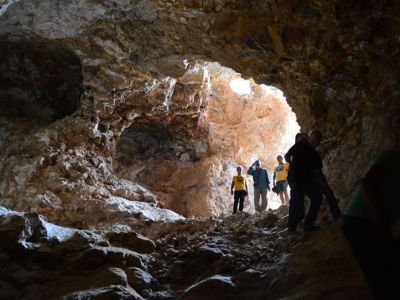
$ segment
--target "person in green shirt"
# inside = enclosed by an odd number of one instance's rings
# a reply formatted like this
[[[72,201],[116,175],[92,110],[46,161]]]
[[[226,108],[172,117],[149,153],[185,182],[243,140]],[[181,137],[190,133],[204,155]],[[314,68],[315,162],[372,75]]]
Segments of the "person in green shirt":
[[[352,199],[346,209],[342,219],[342,229],[364,274],[367,283],[375,299],[393,299],[394,295],[398,295],[398,285],[400,281],[397,275],[400,269],[400,242],[399,235],[400,213],[400,197],[397,189],[400,185],[400,150],[385,150],[379,154],[369,167],[357,186]]]

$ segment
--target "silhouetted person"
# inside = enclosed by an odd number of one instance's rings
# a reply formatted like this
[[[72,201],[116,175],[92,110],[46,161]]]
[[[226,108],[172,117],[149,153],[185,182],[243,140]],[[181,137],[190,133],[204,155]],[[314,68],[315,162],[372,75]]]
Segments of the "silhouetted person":
[[[357,186],[352,199],[345,211],[342,220],[342,229],[364,274],[366,280],[375,299],[399,299],[400,241],[400,197],[397,189],[400,185],[400,150],[386,150],[379,154],[377,158],[371,165]]]
[[[340,207],[339,209],[338,201],[328,183],[325,175],[322,170],[321,168],[318,173],[318,180],[320,188],[322,194],[325,195],[329,208],[334,220],[336,220],[340,218],[341,214]],[[314,149],[319,146],[320,143],[322,138],[322,133],[318,130],[314,129],[310,131],[309,136],[309,142],[310,144]]]
[[[270,188],[269,185],[270,183],[267,171],[266,169],[261,167],[261,161],[257,160],[248,168],[247,174],[252,175],[253,179],[254,193],[254,206],[256,211],[259,212],[265,211],[267,207],[268,202],[267,201],[267,192]],[[260,197],[261,199],[261,206],[260,203]]]
[[[283,162],[283,158],[280,154],[277,157],[278,164],[275,168],[273,178],[273,185],[276,187],[281,200],[282,204],[288,204],[289,196],[288,198],[287,188],[288,184],[287,179],[289,164]]]
[[[304,222],[304,231],[307,232],[320,228],[314,224],[317,218],[318,213],[322,200],[322,195],[319,188],[318,175],[322,168],[322,162],[318,153],[312,148],[304,134],[300,133],[296,135],[296,142],[285,155],[285,159],[289,163],[288,182],[291,189],[290,193],[288,227],[289,232],[295,233],[299,221],[303,219],[304,215],[304,198],[306,194],[311,202],[306,216]]]
[[[247,188],[247,184],[246,179],[245,177],[241,175],[242,168],[239,165],[237,168],[237,176],[233,176],[231,186],[231,195],[233,195],[234,196],[233,213],[237,212],[238,203],[239,205],[239,211],[243,211],[245,197],[246,197],[248,193]]]

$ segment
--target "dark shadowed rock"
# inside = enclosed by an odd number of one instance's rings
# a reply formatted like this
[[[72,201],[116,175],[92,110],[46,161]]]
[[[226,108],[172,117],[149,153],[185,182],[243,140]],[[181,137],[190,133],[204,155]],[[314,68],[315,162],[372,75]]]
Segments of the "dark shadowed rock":
[[[143,299],[136,291],[129,287],[125,287],[120,285],[111,285],[111,286],[94,289],[76,292],[71,294],[66,295],[60,298],[63,300],[81,300],[86,299],[107,300],[120,300],[124,299],[129,300],[141,300]]]
[[[96,268],[104,264],[114,265],[121,266],[125,266],[144,268],[144,266],[140,254],[127,249],[122,248],[110,247],[105,247],[93,246],[93,247],[85,251],[78,257],[71,262],[71,266],[77,269],[91,269]]]
[[[146,299],[153,300],[169,300],[176,299],[176,296],[173,291],[168,290],[166,291],[154,291],[148,290],[150,291],[144,291],[143,294]]]
[[[232,256],[223,254],[222,250],[214,247],[203,245],[184,254],[175,261],[170,270],[168,275],[174,283],[185,284],[189,284],[200,278],[210,276],[217,271],[223,273],[231,272],[232,266]]]
[[[0,247],[9,250],[14,250],[19,248],[22,246],[18,243],[19,237],[23,231],[25,227],[25,220],[21,214],[14,212],[8,210],[0,207],[0,237],[1,241]]]
[[[260,221],[255,224],[256,226],[270,228],[274,226],[275,226],[275,224],[279,219],[277,215],[278,214],[272,213],[267,213],[265,217],[263,217]]]
[[[238,288],[237,295],[238,299],[266,299],[268,295],[269,281],[266,274],[263,273],[254,269],[248,269],[239,273],[234,277],[234,281]]]
[[[80,250],[89,248],[92,244],[98,245],[101,246],[109,246],[109,242],[103,237],[102,236],[89,231],[86,231],[80,230],[73,233],[72,236],[65,241],[64,246],[70,250]]]
[[[153,252],[156,248],[155,243],[151,240],[141,235],[136,232],[132,231],[133,232],[112,232],[107,234],[107,237],[111,243],[115,246],[124,247],[136,251],[140,253],[149,253]]]
[[[135,289],[139,291],[141,291],[147,288],[151,287],[152,282],[154,282],[154,278],[147,272],[141,269],[136,267],[134,267],[126,269],[127,278],[129,285],[130,285]]]

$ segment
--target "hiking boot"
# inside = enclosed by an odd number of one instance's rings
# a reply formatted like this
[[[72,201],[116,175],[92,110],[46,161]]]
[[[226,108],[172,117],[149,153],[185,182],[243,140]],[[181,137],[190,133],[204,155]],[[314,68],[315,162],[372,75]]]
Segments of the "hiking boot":
[[[293,234],[297,234],[298,233],[296,229],[297,228],[288,228],[288,233]]]

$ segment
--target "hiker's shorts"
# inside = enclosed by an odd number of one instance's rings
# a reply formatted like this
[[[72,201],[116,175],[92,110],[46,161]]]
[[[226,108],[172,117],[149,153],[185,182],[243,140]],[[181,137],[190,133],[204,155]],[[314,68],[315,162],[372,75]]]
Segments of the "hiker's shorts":
[[[282,192],[287,190],[288,184],[288,182],[286,181],[278,181],[280,182],[276,182],[276,186],[278,190],[278,192]]]

